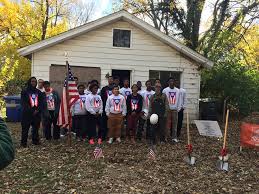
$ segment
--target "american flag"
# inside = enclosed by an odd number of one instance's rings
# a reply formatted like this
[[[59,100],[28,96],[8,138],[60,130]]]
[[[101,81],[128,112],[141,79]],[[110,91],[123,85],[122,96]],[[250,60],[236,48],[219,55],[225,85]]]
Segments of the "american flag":
[[[149,149],[148,158],[154,160],[156,159],[156,157],[155,152],[154,152],[153,148],[151,148]]]
[[[102,150],[100,146],[97,146],[94,151],[93,154],[95,159],[100,159],[98,158],[104,157],[103,154]]]
[[[67,61],[67,68],[68,76],[68,80],[65,78],[62,95],[60,108],[59,113],[58,121],[58,125],[64,128],[68,128],[69,126],[70,120],[69,115],[70,107],[80,98],[79,95],[77,88],[77,86],[72,73],[71,70],[70,66]],[[68,106],[67,103],[67,102],[69,102]],[[67,95],[68,93],[68,97]]]

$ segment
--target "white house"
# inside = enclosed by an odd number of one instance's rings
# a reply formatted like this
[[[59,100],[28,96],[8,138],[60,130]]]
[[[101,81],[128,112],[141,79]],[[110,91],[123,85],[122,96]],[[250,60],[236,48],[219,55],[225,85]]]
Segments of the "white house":
[[[202,67],[209,68],[213,66],[213,63],[201,55],[161,32],[149,24],[134,16],[126,11],[122,10],[94,21],[55,36],[20,49],[19,53],[23,56],[29,57],[32,62],[31,75],[42,79],[51,81],[55,88],[61,88],[65,77],[65,58],[64,53],[68,52],[68,60],[74,74],[79,78],[79,82],[85,83],[92,79],[96,79],[100,81],[102,86],[107,84],[106,75],[118,75],[121,79],[128,77],[131,83],[135,83],[141,80],[143,87],[147,79],[161,78],[163,83],[171,76],[179,79],[182,87],[186,89],[187,93],[188,108],[191,119],[197,118],[199,110],[200,80],[200,70]]]

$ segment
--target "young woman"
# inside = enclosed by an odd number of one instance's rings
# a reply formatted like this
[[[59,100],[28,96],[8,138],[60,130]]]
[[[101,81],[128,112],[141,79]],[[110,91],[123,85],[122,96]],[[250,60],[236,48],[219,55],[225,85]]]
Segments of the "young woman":
[[[127,136],[129,136],[133,144],[134,142],[135,144],[135,137],[137,125],[142,109],[143,99],[142,101],[142,97],[139,93],[138,95],[138,86],[135,84],[134,84],[131,89],[132,89],[132,94],[128,96],[126,101],[127,107]]]
[[[116,138],[117,142],[121,143],[120,135],[121,137],[121,128],[123,120],[123,119],[126,115],[126,101],[124,97],[125,96],[120,95],[119,92],[119,86],[115,85],[113,88],[113,93],[112,95],[108,97],[106,104],[105,110],[106,114],[108,117],[109,139],[108,143],[112,144],[111,143],[113,142],[113,138]]]
[[[83,85],[78,85],[78,90],[80,98],[73,104],[71,108],[72,114],[72,127],[75,132],[76,132],[76,136],[78,140],[78,141],[82,140],[86,138],[87,129],[86,128],[86,123],[87,115],[86,117],[87,112],[85,106],[85,102],[87,97],[88,96],[84,94],[85,86]]]
[[[22,131],[21,146],[23,147],[27,147],[27,144],[28,134],[30,126],[32,126],[32,142],[35,146],[39,144],[39,136],[38,132],[40,125],[41,118],[41,114],[45,106],[44,105],[44,95],[41,91],[36,88],[37,84],[37,80],[35,77],[31,77],[28,81],[27,84],[27,88],[21,92],[21,97],[22,115],[22,119],[21,123],[22,127]]]
[[[44,88],[46,99],[47,107],[46,109],[47,115],[44,115],[44,127],[45,137],[47,140],[51,140],[52,138],[51,127],[53,124],[53,139],[55,140],[60,139],[60,128],[57,124],[58,117],[60,105],[60,99],[58,93],[50,87],[50,82],[46,81],[44,81]]]
[[[102,143],[102,139],[101,139],[103,136],[100,124],[101,124],[101,117],[103,110],[103,103],[100,95],[97,94],[99,88],[97,84],[92,84],[89,89],[90,89],[91,93],[87,95],[86,101],[85,104],[86,110],[89,112],[87,121],[88,126],[88,130],[89,144],[93,145],[94,143],[94,139],[96,136],[96,130],[98,127],[98,144],[100,144]]]

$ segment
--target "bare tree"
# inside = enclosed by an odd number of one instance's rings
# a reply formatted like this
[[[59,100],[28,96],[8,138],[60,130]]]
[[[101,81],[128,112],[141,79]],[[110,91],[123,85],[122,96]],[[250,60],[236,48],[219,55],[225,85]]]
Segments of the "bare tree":
[[[86,23],[93,18],[92,17],[92,16],[96,8],[96,0],[88,0],[87,2],[80,0],[78,0],[71,8],[71,14],[69,18],[69,27],[71,28],[76,27],[82,25]]]
[[[244,28],[243,32],[238,34],[238,37],[242,37],[248,28],[259,16],[259,0],[216,0],[213,6],[213,11],[211,25],[205,33],[201,34],[200,35],[201,17],[206,0],[186,0],[184,4],[179,0],[123,0],[123,7],[137,15],[141,15],[151,19],[155,28],[165,32],[166,34],[179,36],[185,43],[189,47],[195,50],[202,50],[204,55],[207,56],[210,49],[220,35],[222,31],[233,32],[236,26],[240,25]]]

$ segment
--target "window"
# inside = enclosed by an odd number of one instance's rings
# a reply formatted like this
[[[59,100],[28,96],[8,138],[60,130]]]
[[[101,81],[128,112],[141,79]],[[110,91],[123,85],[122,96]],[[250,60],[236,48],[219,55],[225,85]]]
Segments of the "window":
[[[116,47],[123,47],[130,48],[131,32],[130,30],[113,29],[113,46]]]
[[[181,74],[180,72],[166,71],[158,71],[153,70],[149,71],[149,78],[151,81],[153,87],[155,84],[155,79],[159,78],[161,80],[161,84],[163,88],[167,87],[167,82],[169,77],[173,77],[175,80],[179,80],[180,82],[180,74]]]

